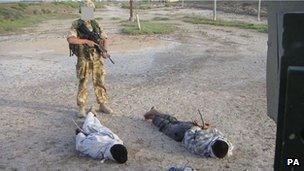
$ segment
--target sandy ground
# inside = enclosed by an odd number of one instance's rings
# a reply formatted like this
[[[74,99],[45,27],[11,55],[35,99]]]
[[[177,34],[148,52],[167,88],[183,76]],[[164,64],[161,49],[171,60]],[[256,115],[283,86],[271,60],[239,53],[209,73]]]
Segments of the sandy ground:
[[[183,15],[195,13],[206,16],[211,16],[211,10],[180,9],[155,9],[139,13],[144,20],[157,16],[170,17],[169,22],[176,23],[178,29],[174,34],[159,36],[129,36],[120,34],[119,20],[110,20],[113,16],[127,19],[128,11],[115,7],[109,7],[96,13],[102,18],[101,25],[108,31],[113,43],[110,50],[116,64],[112,65],[109,61],[105,61],[107,72],[107,85],[110,98],[110,104],[115,111],[113,115],[99,115],[100,120],[121,137],[129,150],[129,161],[122,165],[111,162],[103,163],[80,155],[75,151],[74,126],[71,119],[77,117],[76,95],[78,82],[75,73],[76,57],[69,57],[68,45],[64,37],[73,20],[54,20],[43,23],[36,27],[26,29],[23,34],[0,36],[0,124],[0,169],[43,170],[51,169],[82,170],[165,170],[172,166],[188,165],[198,170],[267,170],[272,168],[274,158],[275,138],[275,123],[266,116],[265,76],[267,41],[267,34],[259,33],[255,31],[184,23],[180,19]],[[221,160],[198,157],[187,152],[181,145],[162,134],[148,122],[143,121],[142,115],[153,105],[162,111],[170,113],[182,120],[198,119],[197,111],[199,107],[203,112],[206,120],[223,132],[231,141],[235,147],[233,156]],[[219,12],[219,18],[256,22],[254,17],[223,13]],[[97,107],[91,86],[89,104]]]

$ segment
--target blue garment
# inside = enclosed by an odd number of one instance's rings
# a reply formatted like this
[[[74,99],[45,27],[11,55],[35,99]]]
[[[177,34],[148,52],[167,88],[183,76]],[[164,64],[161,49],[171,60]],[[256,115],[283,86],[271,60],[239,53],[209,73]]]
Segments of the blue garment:
[[[189,166],[184,166],[186,167],[172,167],[167,171],[194,171],[194,169]]]

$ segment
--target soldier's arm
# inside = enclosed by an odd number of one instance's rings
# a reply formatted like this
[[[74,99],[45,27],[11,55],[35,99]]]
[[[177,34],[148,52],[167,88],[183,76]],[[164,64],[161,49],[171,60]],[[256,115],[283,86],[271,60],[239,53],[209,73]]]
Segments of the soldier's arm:
[[[67,40],[69,44],[76,44],[83,45],[85,44],[91,47],[94,47],[92,46],[96,45],[96,43],[90,40],[86,39],[81,39],[74,36],[70,36],[72,37],[68,37]]]
[[[100,47],[102,47],[107,51],[110,41],[111,40],[109,40],[107,35],[103,29],[100,29],[100,35],[101,39],[99,43]],[[106,58],[110,58],[110,56],[107,52],[105,53],[106,52],[102,53],[102,57],[106,59]],[[110,59],[112,63],[113,63],[111,59]]]
[[[103,46],[106,50],[110,44],[110,41],[107,34],[106,34],[105,30],[100,27],[100,26],[99,24],[100,30],[100,38],[101,36],[100,46]]]
[[[71,27],[69,31],[68,30],[67,40],[69,44],[76,44],[83,45],[85,44],[92,47],[96,44],[94,42],[86,39],[81,39],[77,37],[77,32],[76,30],[77,22],[73,22]]]
[[[100,43],[101,43],[101,47],[102,46],[106,49],[107,49],[110,43],[110,41],[107,37],[106,39],[102,39]]]

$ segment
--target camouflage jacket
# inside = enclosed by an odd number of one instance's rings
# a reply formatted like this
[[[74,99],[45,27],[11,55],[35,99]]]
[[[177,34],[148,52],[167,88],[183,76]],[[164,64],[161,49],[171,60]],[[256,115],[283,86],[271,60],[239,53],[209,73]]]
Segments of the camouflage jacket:
[[[101,28],[96,20],[87,21],[83,21],[80,19],[78,19],[73,22],[71,27],[68,33],[67,38],[72,37],[76,37],[81,38],[83,37],[79,31],[79,28],[82,23],[91,31],[95,32],[99,34],[103,40],[108,38],[107,35],[103,29]],[[93,48],[86,47],[83,45],[69,44],[70,54],[70,56],[74,54],[78,57],[81,56],[83,56],[88,59],[92,59],[94,55],[95,56],[99,57],[99,54],[97,54],[97,51]]]

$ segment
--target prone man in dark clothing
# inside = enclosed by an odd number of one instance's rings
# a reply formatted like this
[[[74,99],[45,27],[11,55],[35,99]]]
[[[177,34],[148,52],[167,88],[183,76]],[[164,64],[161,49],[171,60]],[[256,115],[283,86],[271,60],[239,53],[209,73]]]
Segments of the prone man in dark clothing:
[[[171,116],[167,114],[163,114],[159,112],[157,112],[157,113],[152,120],[153,124],[157,127],[158,127],[160,132],[164,132],[163,133],[176,141],[180,142],[182,141],[187,130],[194,126],[194,122],[185,122],[179,121],[174,117]],[[151,111],[156,111],[155,109],[151,109],[150,112],[151,113],[153,112]]]
[[[144,116],[146,120],[152,119],[152,123],[160,129],[158,130],[178,142],[182,142],[186,149],[192,153],[205,157],[223,158],[229,154],[230,155],[233,147],[227,139],[223,137],[222,133],[214,128],[209,128],[209,124],[205,124],[201,127],[196,121],[192,122],[178,121],[176,118],[158,111],[152,107],[150,111],[147,112]]]

